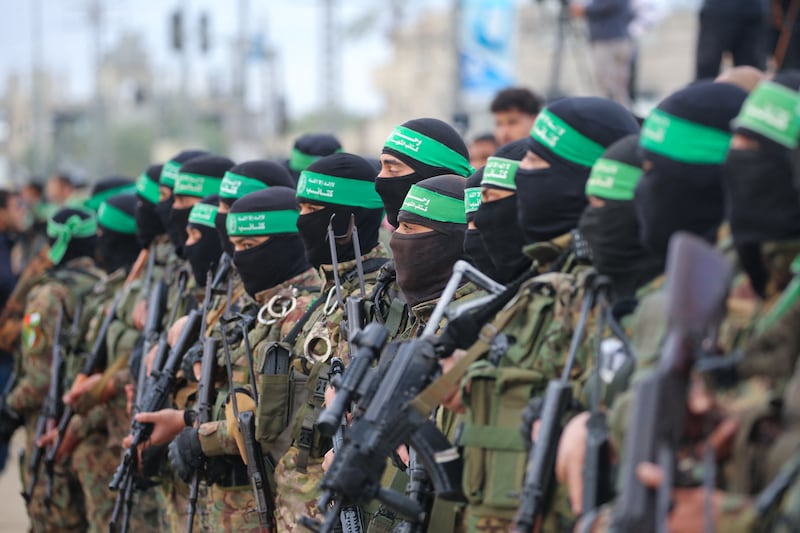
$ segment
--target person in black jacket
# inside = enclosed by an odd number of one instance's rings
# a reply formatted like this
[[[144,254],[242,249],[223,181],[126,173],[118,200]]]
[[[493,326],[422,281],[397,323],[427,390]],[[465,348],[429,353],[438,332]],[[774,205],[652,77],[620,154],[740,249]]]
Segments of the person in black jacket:
[[[766,24],[767,5],[765,0],[705,0],[699,16],[700,22],[696,54],[696,79],[713,79],[719,74],[720,64],[723,54],[728,51],[731,55],[735,66],[748,65],[764,70],[766,66]]]

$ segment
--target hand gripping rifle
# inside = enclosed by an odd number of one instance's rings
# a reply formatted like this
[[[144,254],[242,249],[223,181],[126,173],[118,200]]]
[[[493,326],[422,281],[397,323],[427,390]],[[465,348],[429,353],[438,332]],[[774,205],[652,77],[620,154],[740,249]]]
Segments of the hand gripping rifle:
[[[726,298],[731,277],[731,268],[726,259],[698,237],[679,232],[670,241],[667,268],[667,312],[668,328],[657,370],[635,385],[620,474],[621,490],[614,512],[610,530],[620,532],[666,532],[668,516],[676,468],[675,453],[683,433],[689,379],[704,340],[714,333],[724,315]],[[636,474],[637,466],[644,461],[659,464],[664,474],[664,480],[658,490],[645,487]]]
[[[197,310],[192,310],[189,314],[185,325],[176,343],[170,350],[166,360],[160,370],[154,368],[148,378],[144,396],[140,404],[142,412],[155,412],[163,409],[166,405],[175,380],[183,355],[193,343],[197,341],[201,326],[201,316]],[[123,487],[128,477],[134,475],[136,463],[136,448],[148,440],[153,430],[153,423],[142,423],[133,419],[131,434],[132,438],[130,447],[126,450],[109,486],[110,490],[117,490]]]
[[[216,344],[211,337],[203,337],[203,348],[201,364],[201,377],[198,383],[198,419],[199,425],[211,421],[213,405],[212,398],[214,373],[216,368]],[[192,533],[198,498],[200,478],[206,466],[202,466],[194,471],[190,485],[189,500],[188,504],[186,529],[187,533]],[[200,335],[203,336],[207,331],[207,320],[211,305],[212,294],[215,286],[212,280],[212,272],[208,270],[203,302]],[[231,282],[228,278],[228,286],[230,290]],[[221,283],[222,276],[216,282]],[[227,276],[227,269],[223,275]]]
[[[529,451],[526,471],[520,496],[520,504],[514,519],[514,533],[532,533],[537,522],[543,514],[554,472],[557,449],[561,433],[564,416],[572,404],[572,387],[570,375],[583,339],[590,313],[594,306],[598,291],[607,289],[607,285],[598,285],[595,273],[591,271],[586,274],[583,300],[579,319],[571,340],[567,358],[560,378],[549,381],[544,397],[542,407],[538,434]]]
[[[109,329],[116,316],[116,309],[122,293],[118,293],[114,299],[103,320],[90,353],[86,357],[84,364],[74,382],[78,383],[82,382],[95,372],[103,370],[107,365],[108,360],[107,337]],[[62,442],[68,426],[74,414],[74,408],[70,405],[66,405],[57,425],[58,433],[55,443],[49,448],[45,460],[45,466],[55,461],[55,455]]]
[[[261,447],[255,436],[255,415],[252,410],[240,411],[238,405],[235,386],[233,379],[233,370],[228,337],[224,327],[222,327],[221,336],[228,380],[228,394],[244,445],[245,456],[244,458],[252,485],[261,532],[270,533],[275,532],[274,511],[275,513],[274,500],[266,470],[266,464]],[[250,377],[255,403],[258,403],[257,388],[253,371],[252,356],[247,329],[247,321],[242,318],[239,323],[242,330],[242,339],[250,368]]]
[[[29,463],[29,467],[31,476],[28,485],[23,493],[26,505],[30,505],[33,493],[38,480],[41,464],[46,452],[44,447],[38,446],[37,442],[47,431],[49,422],[57,420],[63,407],[62,399],[63,385],[63,374],[65,366],[63,349],[61,344],[64,315],[64,308],[61,304],[58,310],[52,348],[52,363],[49,389],[35,427],[34,446]],[[54,465],[52,463],[47,470],[48,480],[48,493],[52,493],[51,471]],[[49,500],[45,500],[49,507]]]
[[[336,379],[337,396],[318,419],[317,426],[324,435],[332,435],[340,425],[346,409],[353,401],[357,401],[352,423],[332,464],[321,483],[323,493],[317,506],[327,514],[323,524],[304,518],[302,523],[311,530],[330,532],[339,518],[343,504],[363,505],[376,498],[413,524],[424,522],[425,513],[419,501],[380,487],[380,481],[386,458],[392,455],[400,444],[408,444],[415,450],[420,464],[430,477],[436,494],[441,498],[457,500],[461,498],[461,462],[458,452],[429,418],[431,410],[413,405],[422,389],[428,385],[439,370],[439,357],[451,354],[452,346],[443,348],[433,335],[443,317],[450,316],[448,328],[462,319],[479,320],[471,313],[495,313],[507,303],[516,291],[517,287],[507,289],[489,279],[465,262],[459,261],[421,337],[407,342],[390,344],[383,351],[388,335],[384,327],[374,323],[368,325],[352,339],[357,349],[351,356],[351,362],[340,379]],[[465,312],[446,313],[447,309],[464,277],[501,294],[482,300],[481,306],[471,305]],[[378,368],[371,367],[380,354]],[[479,332],[471,331],[471,337],[476,338]]]

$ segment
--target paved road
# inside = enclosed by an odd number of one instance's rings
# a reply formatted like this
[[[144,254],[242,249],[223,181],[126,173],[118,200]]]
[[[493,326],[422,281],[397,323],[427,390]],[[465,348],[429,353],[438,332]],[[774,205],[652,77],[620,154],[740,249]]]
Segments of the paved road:
[[[6,468],[0,477],[0,533],[25,533],[28,529],[29,523],[21,493],[21,486],[17,456],[17,452],[24,444],[24,433],[21,429],[15,435],[12,442],[9,458]]]

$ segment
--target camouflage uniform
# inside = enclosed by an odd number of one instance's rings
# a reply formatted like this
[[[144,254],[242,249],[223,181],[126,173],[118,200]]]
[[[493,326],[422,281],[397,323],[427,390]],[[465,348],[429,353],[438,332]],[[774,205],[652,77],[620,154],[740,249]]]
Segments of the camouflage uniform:
[[[543,393],[550,379],[557,379],[561,374],[582,301],[583,276],[570,247],[570,235],[548,242],[534,244],[524,250],[534,259],[534,266],[544,272],[552,262],[559,267],[556,271],[536,276],[523,284],[517,294],[495,320],[504,315],[504,323],[498,324],[501,333],[495,337],[488,352],[470,366],[462,383],[462,397],[467,410],[455,442],[464,447],[464,488],[467,504],[465,524],[468,532],[509,530],[516,511],[527,459],[526,447],[519,430],[519,421],[530,399]],[[543,530],[550,531],[569,529],[572,517],[556,497],[553,507],[546,514]],[[578,352],[570,377],[578,392],[589,375],[590,359],[586,348]],[[567,259],[558,265],[558,258]]]
[[[308,399],[293,418],[292,445],[286,453],[281,456],[275,469],[276,493],[276,522],[279,531],[299,530],[298,519],[304,515],[317,519],[323,518],[315,503],[320,495],[318,485],[324,474],[322,463],[325,454],[332,446],[330,439],[324,437],[313,427],[323,405],[331,357],[340,357],[346,364],[349,360],[349,346],[341,331],[341,326],[343,311],[336,301],[336,289],[333,283],[332,265],[323,265],[320,269],[321,274],[326,280],[326,285],[321,297],[327,298],[325,304],[316,309],[305,324],[294,346],[293,354],[303,354],[296,361],[308,377],[307,389]],[[363,257],[366,295],[371,293],[380,267],[388,260],[382,246],[378,245]],[[357,274],[356,260],[338,264],[342,299],[352,296],[360,296],[359,282]],[[365,321],[370,322],[369,316],[364,316]],[[371,315],[368,307],[366,314]]]
[[[26,266],[0,314],[0,350],[15,354],[19,348],[20,336],[23,329],[23,320],[26,301],[30,290],[35,284],[40,282],[42,275],[53,265],[49,257],[49,247],[44,247]]]
[[[22,372],[16,385],[7,398],[8,405],[26,418],[26,461],[29,460],[34,444],[35,424],[48,391],[52,362],[52,345],[55,325],[53,319],[58,313],[59,307],[64,306],[65,317],[62,328],[69,328],[81,298],[102,276],[89,258],[78,258],[45,275],[31,289],[26,302],[22,339]],[[36,485],[28,511],[34,531],[58,531],[82,529],[86,527],[86,518],[80,485],[73,469],[68,464],[57,464],[55,468],[53,488],[53,503],[48,510],[44,504],[45,484],[42,480]],[[23,482],[28,483],[28,472],[23,472]]]
[[[284,338],[305,313],[320,285],[319,279],[313,270],[309,270],[277,286],[258,293],[255,297],[256,304],[263,306],[278,302],[277,312],[283,303],[289,305],[290,310],[287,315],[271,318],[267,311],[262,314],[268,323],[259,323],[247,333],[252,351],[254,367],[258,375],[259,399],[256,434],[266,458],[268,454],[279,455],[281,446],[276,442],[280,433],[284,432],[289,409],[288,391],[278,386],[276,382],[281,380],[285,383],[288,377],[260,374],[269,347]],[[236,439],[238,435],[235,419],[227,418],[225,406],[228,395],[227,380],[217,384],[217,400],[214,412],[215,421],[203,424],[199,427],[198,434],[203,453],[209,457],[209,471],[220,472],[219,465],[232,464],[226,473],[212,480],[208,495],[209,527],[213,530],[260,531],[254,494],[240,455],[241,451]],[[233,373],[232,380],[236,388],[250,389],[249,367],[244,342],[230,349]],[[269,413],[262,412],[268,405],[286,413],[283,417],[274,417]],[[225,368],[224,353],[221,348],[217,356],[217,366]],[[281,396],[278,391],[288,393]],[[275,378],[270,384],[270,378]]]

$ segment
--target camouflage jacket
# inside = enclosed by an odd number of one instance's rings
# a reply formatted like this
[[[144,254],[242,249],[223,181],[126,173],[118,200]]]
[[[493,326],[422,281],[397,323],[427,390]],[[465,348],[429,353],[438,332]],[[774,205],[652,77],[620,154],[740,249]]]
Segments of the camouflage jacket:
[[[257,377],[258,396],[259,402],[256,406],[257,436],[265,454],[271,451],[275,441],[288,423],[289,376],[275,376],[262,373],[268,349],[286,336],[310,306],[321,284],[316,272],[309,270],[283,283],[255,295],[255,303],[261,306],[259,314],[262,318],[255,327],[249,330],[247,336],[252,352],[253,364]],[[209,456],[241,454],[236,440],[239,436],[231,410],[225,408],[228,395],[227,379],[217,382],[217,399],[213,422],[202,424],[199,429],[199,439],[204,453]],[[230,350],[233,374],[231,378],[237,390],[251,391],[249,370],[250,366],[243,341]],[[221,347],[217,357],[217,364],[225,368],[225,353]],[[241,411],[247,409],[240,404]]]
[[[51,373],[53,341],[56,317],[60,307],[64,307],[64,320],[62,328],[66,336],[72,336],[71,343],[82,338],[83,332],[76,320],[76,312],[81,305],[83,298],[103,275],[89,258],[78,258],[43,275],[29,292],[26,302],[22,334],[22,358],[21,373],[16,385],[7,398],[8,405],[20,413],[26,415],[36,414],[41,408],[48,391]],[[67,388],[71,383],[65,381],[63,385]],[[64,350],[68,355],[70,350]]]

